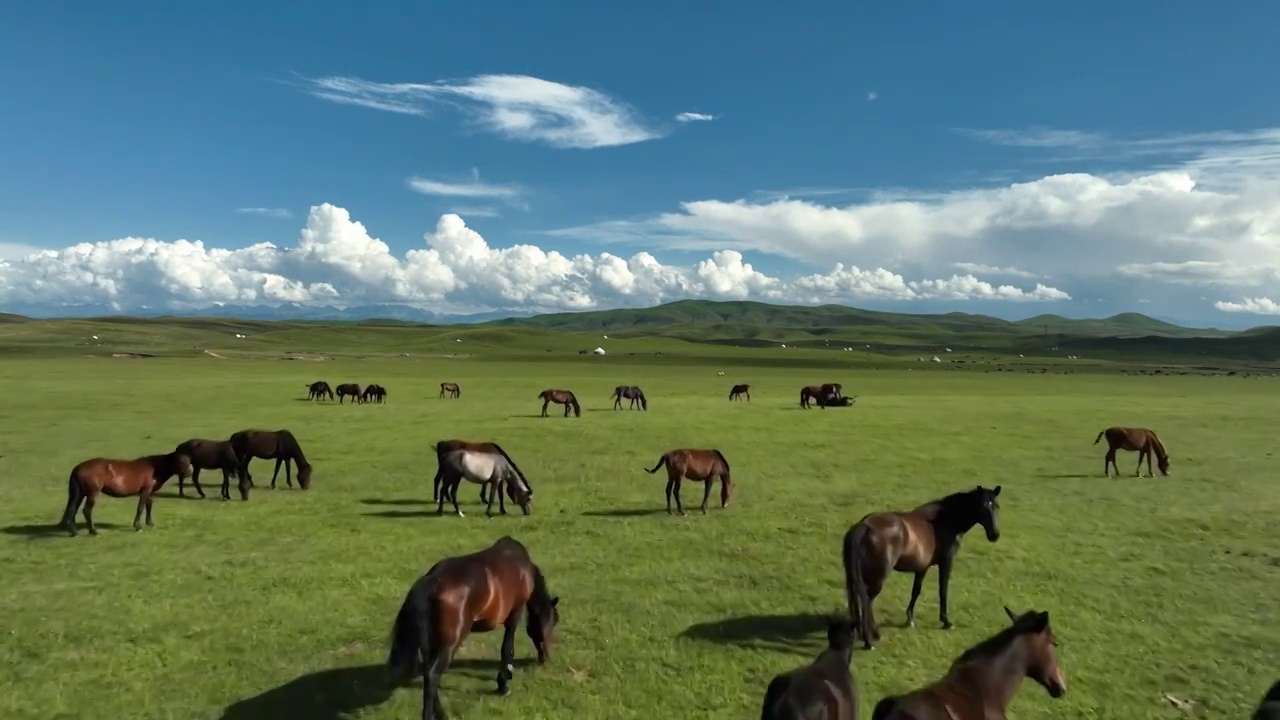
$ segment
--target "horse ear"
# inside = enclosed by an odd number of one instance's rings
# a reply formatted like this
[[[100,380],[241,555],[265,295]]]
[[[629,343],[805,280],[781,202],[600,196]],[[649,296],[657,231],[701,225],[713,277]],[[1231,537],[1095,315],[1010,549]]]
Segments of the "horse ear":
[[[556,607],[558,606],[559,598],[558,596],[554,596],[551,600],[551,605],[552,607]]]
[[[1045,611],[1041,612],[1035,613],[1030,622],[1030,627],[1034,632],[1041,633],[1045,631],[1049,624],[1049,613]]]
[[[993,489],[992,494],[994,496],[999,496],[999,495],[1001,491],[1001,487],[1002,486],[998,485]]]
[[[1004,606],[1004,610],[1011,621],[1017,621],[1017,616],[1009,609],[1007,605]]]

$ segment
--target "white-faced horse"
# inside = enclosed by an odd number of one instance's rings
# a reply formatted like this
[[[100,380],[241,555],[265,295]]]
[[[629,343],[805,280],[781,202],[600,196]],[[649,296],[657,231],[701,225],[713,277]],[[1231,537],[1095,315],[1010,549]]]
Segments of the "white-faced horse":
[[[481,485],[482,496],[487,485],[489,490],[487,515],[493,515],[493,499],[497,496],[501,513],[506,514],[504,495],[509,496],[520,506],[524,514],[529,515],[533,490],[502,454],[463,449],[449,451],[443,456],[441,464],[442,478],[442,491],[439,496],[437,513],[442,514],[446,495],[452,503],[457,516],[464,517],[456,498],[456,491],[463,479]],[[502,492],[504,485],[507,493]]]

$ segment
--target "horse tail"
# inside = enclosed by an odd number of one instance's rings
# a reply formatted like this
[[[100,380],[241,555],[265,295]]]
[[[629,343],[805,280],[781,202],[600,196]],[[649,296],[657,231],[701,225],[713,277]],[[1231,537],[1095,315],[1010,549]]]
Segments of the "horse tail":
[[[416,585],[407,594],[394,622],[391,635],[391,645],[387,661],[387,665],[393,677],[400,681],[417,675],[420,657],[428,657],[429,649],[424,641],[428,635],[423,629],[429,629],[434,607],[434,602],[427,590]],[[423,627],[423,622],[427,623],[427,628]]]
[[[863,570],[862,546],[869,528],[865,523],[859,522],[847,532],[844,538],[842,552],[845,576],[847,600],[851,619],[855,629],[865,642],[869,641],[871,632],[871,604]]]
[[[222,446],[218,454],[219,463],[231,473],[239,482],[243,477],[240,466],[239,456],[230,442]]]
[[[897,704],[897,697],[891,696],[880,700],[874,707],[871,720],[887,720],[896,708]]]
[[[780,706],[789,684],[788,678],[781,676],[775,676],[768,685],[760,716],[761,720],[774,720],[782,715]]]
[[[668,454],[663,454],[660,458],[657,464],[651,469],[646,469],[647,472],[651,474],[655,474],[663,465],[669,462]]]
[[[1093,444],[1095,445],[1099,443],[1106,433],[1106,430],[1099,432]]]
[[[73,468],[69,476],[68,483],[68,499],[61,522],[62,526],[74,523],[74,516],[77,509],[83,496],[83,491],[77,477],[77,472],[78,468]]]
[[[800,393],[800,404],[803,408],[805,400],[808,395],[808,389],[803,387]]]

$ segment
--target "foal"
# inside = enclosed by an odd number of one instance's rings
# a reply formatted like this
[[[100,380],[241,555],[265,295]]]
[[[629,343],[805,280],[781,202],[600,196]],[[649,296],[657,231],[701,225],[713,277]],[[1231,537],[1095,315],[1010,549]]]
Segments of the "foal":
[[[91,535],[99,535],[93,519],[93,512],[99,493],[115,498],[138,496],[138,504],[133,525],[135,531],[142,531],[141,519],[145,508],[147,527],[153,527],[152,512],[153,496],[171,476],[189,477],[191,473],[191,460],[183,453],[174,452],[166,454],[146,456],[132,460],[93,458],[79,463],[71,470],[68,481],[68,499],[60,524],[73,536],[77,535],[75,517],[82,503],[84,519]]]
[[[811,664],[774,677],[767,687],[760,720],[857,720],[858,699],[850,668],[853,648],[853,628],[847,618],[832,618],[828,626],[828,645]]]
[[[726,508],[729,503],[732,487],[732,480],[728,461],[718,449],[677,449],[664,453],[653,469],[646,469],[647,473],[654,474],[665,464],[669,478],[666,489],[667,513],[672,514],[671,504],[673,495],[680,515],[685,515],[680,498],[680,489],[683,479],[704,482],[704,495],[701,506],[702,513],[706,514],[713,481],[719,477],[721,484],[721,507]]]

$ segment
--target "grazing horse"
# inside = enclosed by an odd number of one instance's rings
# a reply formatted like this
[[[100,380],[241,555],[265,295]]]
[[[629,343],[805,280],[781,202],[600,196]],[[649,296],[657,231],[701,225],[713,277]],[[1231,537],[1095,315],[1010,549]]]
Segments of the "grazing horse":
[[[1114,466],[1118,478],[1120,474],[1116,460],[1116,450],[1135,451],[1139,453],[1136,477],[1142,477],[1141,468],[1144,457],[1147,463],[1148,476],[1155,477],[1151,465],[1151,456],[1155,455],[1161,475],[1168,476],[1170,463],[1166,450],[1154,431],[1146,428],[1112,426],[1099,433],[1094,442],[1095,446],[1105,437],[1108,443],[1108,451],[1104,459],[1104,473],[1110,478],[1110,468]]]
[[[330,400],[334,399],[334,392],[327,382],[323,381],[318,381],[308,385],[308,400],[323,400],[326,396]]]
[[[498,444],[489,442],[475,442],[457,439],[438,441],[435,446],[437,457],[438,468],[433,481],[433,502],[439,499],[440,487],[444,472],[444,456],[450,451],[463,449],[483,452],[500,454],[511,466],[519,476],[522,486],[532,488],[527,478],[510,457]],[[485,504],[489,501],[486,497],[486,485],[481,485],[481,502]],[[515,501],[515,497],[509,494],[510,499]]]
[[[360,385],[356,383],[345,383],[336,386],[336,392],[340,404],[343,404],[345,397],[350,396],[353,400],[353,404],[358,403],[362,401],[362,391]]]
[[[959,550],[961,537],[976,524],[982,525],[990,542],[999,540],[998,516],[1000,485],[991,490],[978,486],[972,490],[955,493],[922,505],[910,511],[886,511],[869,513],[848,530],[843,539],[843,561],[849,612],[867,650],[880,636],[871,605],[881,591],[890,570],[914,573],[914,580],[907,612],[906,625],[914,628],[914,611],[927,571],[934,565],[938,566],[940,618],[944,630],[953,627],[948,614],[948,589],[954,559]]]
[[[841,383],[826,383],[821,386],[822,390],[826,393],[837,399],[843,397],[843,389]]]
[[[460,398],[460,388],[458,384],[453,382],[441,382],[439,398]]]
[[[720,451],[715,449],[676,449],[663,454],[653,469],[645,468],[648,473],[655,474],[665,464],[669,479],[666,488],[667,513],[672,514],[671,502],[674,493],[675,503],[680,515],[686,515],[681,503],[680,490],[683,478],[704,482],[704,495],[701,506],[702,513],[706,514],[713,481],[718,477],[721,484],[721,506],[726,509],[730,500],[732,485],[729,463]]]
[[[177,445],[174,451],[189,457],[192,467],[191,481],[200,498],[204,498],[205,494],[199,482],[199,477],[201,469],[221,470],[223,475],[223,486],[222,500],[229,500],[229,478],[234,475],[239,483],[242,500],[248,500],[248,485],[240,472],[240,462],[230,441],[223,441],[193,438]],[[183,477],[179,476],[179,495],[185,497]]]
[[[738,400],[744,394],[748,402],[750,401],[750,384],[739,384],[732,387],[728,397],[730,401]]]
[[[801,389],[800,394],[800,407],[807,409],[810,407],[810,401],[816,401],[820,408],[824,408],[827,401],[833,397],[832,392],[829,385],[822,385],[820,386],[807,386]]]
[[[1277,681],[1268,691],[1262,700],[1252,717],[1251,720],[1280,720],[1280,681]]]
[[[853,628],[847,618],[832,618],[828,626],[828,646],[809,665],[775,676],[767,687],[760,720],[857,720],[858,698],[850,668],[853,646]]]
[[[1047,612],[1029,611],[1017,617],[1005,606],[1012,625],[971,647],[954,660],[944,677],[926,686],[901,695],[888,696],[877,702],[871,720],[1005,720],[1007,708],[1024,678],[1031,678],[1047,690],[1051,698],[1061,698],[1067,691],[1065,675],[1059,664],[1055,649],[1057,642]]]
[[[287,429],[272,431],[256,429],[249,429],[233,433],[229,439],[240,462],[240,474],[242,478],[242,493],[247,500],[247,494],[243,489],[243,483],[247,481],[249,487],[253,485],[249,464],[253,458],[276,459],[271,485],[272,490],[276,488],[276,483],[282,463],[285,469],[287,486],[292,487],[291,470],[291,463],[296,464],[298,469],[298,482],[301,489],[305,490],[309,488],[311,480],[312,466],[307,460],[295,436]],[[223,491],[224,497],[228,493],[226,481],[224,480]]]
[[[630,400],[628,409],[635,409],[637,402],[642,410],[647,411],[647,400],[642,390],[637,386],[617,386],[612,393],[615,399],[613,410],[617,410],[621,408],[621,403],[624,398]]]
[[[568,390],[554,389],[548,389],[541,392],[537,398],[543,400],[543,404],[541,412],[542,417],[548,417],[547,408],[550,403],[562,404],[565,405],[564,417],[568,417],[571,409],[573,410],[575,417],[581,417],[581,409],[574,393]]]
[[[457,503],[456,492],[463,479],[480,484],[483,491],[486,486],[491,486],[487,504],[486,516],[493,516],[493,499],[498,498],[501,513],[506,514],[503,490],[516,501],[525,515],[529,514],[533,491],[531,487],[524,483],[522,477],[502,454],[464,449],[450,450],[444,455],[441,465],[443,477],[443,490],[439,497],[437,514],[442,514],[445,499],[450,498],[457,516],[464,517]]]
[[[443,558],[411,586],[394,622],[387,665],[397,682],[423,674],[422,720],[444,720],[446,716],[439,694],[441,680],[463,640],[472,632],[488,632],[503,626],[497,683],[498,694],[508,695],[514,668],[516,632],[523,614],[527,612],[526,631],[535,648],[539,665],[549,659],[553,632],[559,620],[558,597],[551,595],[541,569],[533,562],[525,545],[506,535],[487,548],[467,555]]]
[[[378,384],[371,384],[366,387],[361,395],[361,402],[367,402],[372,401],[376,403],[384,403],[386,398],[387,392],[385,388]]]
[[[142,531],[141,521],[145,507],[146,525],[153,528],[152,512],[153,496],[169,478],[176,474],[183,478],[191,473],[190,457],[177,452],[153,455],[130,460],[97,457],[80,462],[70,472],[68,482],[68,498],[60,524],[73,536],[77,535],[75,517],[83,503],[83,515],[90,535],[99,535],[93,519],[93,512],[99,493],[114,498],[138,496],[138,504],[133,525],[135,531]]]

